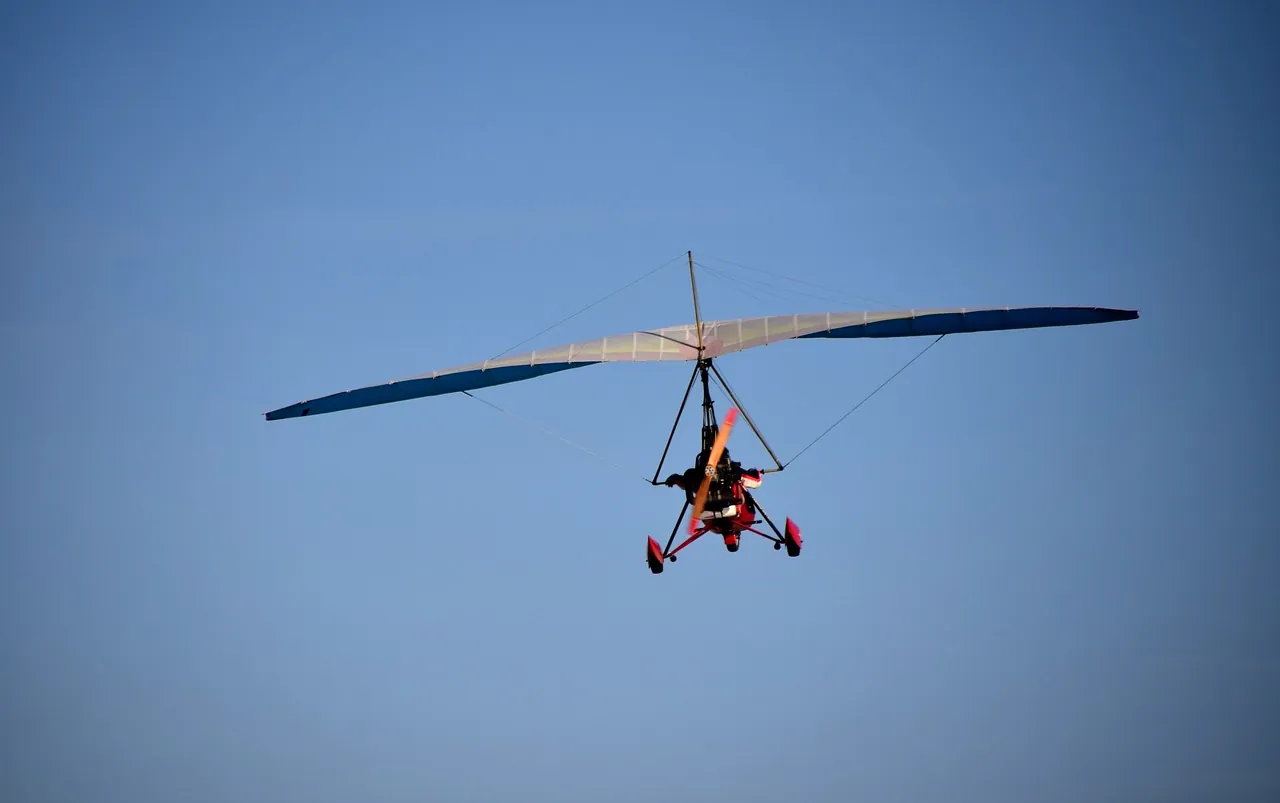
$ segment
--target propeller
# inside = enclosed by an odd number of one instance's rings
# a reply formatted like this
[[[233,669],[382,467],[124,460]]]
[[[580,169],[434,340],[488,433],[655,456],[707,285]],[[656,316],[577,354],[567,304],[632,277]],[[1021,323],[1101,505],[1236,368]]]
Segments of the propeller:
[[[700,486],[695,498],[692,515],[690,519],[689,530],[691,534],[696,531],[701,515],[703,511],[711,482],[715,475],[715,468],[724,450],[738,413],[737,408],[731,408],[728,412],[713,444],[706,465],[706,474]]]

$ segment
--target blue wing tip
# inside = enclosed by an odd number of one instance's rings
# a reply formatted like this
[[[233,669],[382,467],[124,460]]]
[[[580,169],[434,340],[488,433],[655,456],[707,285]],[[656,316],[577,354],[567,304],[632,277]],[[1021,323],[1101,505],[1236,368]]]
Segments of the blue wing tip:
[[[267,412],[263,414],[266,421],[273,421],[306,416],[312,411],[303,403],[299,403]]]

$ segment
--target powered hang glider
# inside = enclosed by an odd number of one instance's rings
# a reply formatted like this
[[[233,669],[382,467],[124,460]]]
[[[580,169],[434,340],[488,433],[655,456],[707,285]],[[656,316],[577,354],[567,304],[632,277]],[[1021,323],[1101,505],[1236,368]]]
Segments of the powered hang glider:
[[[298,402],[266,413],[266,421],[300,418],[408,400],[481,389],[609,362],[694,361],[694,368],[651,485],[680,484],[686,491],[686,502],[664,548],[649,536],[645,557],[652,573],[660,573],[666,560],[675,561],[677,553],[709,531],[722,536],[729,552],[736,552],[742,532],[758,533],[795,558],[801,551],[800,531],[789,517],[780,532],[749,490],[758,485],[762,474],[782,471],[788,464],[780,462],[714,364],[719,357],[789,340],[916,337],[1095,324],[1138,319],[1138,311],[1097,307],[1007,307],[806,313],[713,321],[701,321],[692,252],[688,254],[695,318],[692,324],[637,331],[497,358]],[[694,384],[701,378],[703,421],[701,450],[695,466],[683,475],[696,477],[696,483],[658,479]],[[727,440],[738,414],[744,418],[776,465],[744,479],[740,465],[728,459]],[[734,403],[722,425],[718,424],[708,386],[712,374]],[[693,507],[688,538],[675,549],[671,547],[688,508]],[[756,530],[758,512],[773,534]]]

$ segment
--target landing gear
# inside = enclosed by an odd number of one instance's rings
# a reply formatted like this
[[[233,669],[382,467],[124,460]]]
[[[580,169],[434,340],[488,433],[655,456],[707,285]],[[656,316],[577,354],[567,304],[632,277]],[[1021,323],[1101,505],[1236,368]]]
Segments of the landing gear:
[[[747,499],[753,509],[761,515],[774,534],[769,533],[747,526],[725,533],[703,527],[699,528],[688,538],[674,549],[670,549],[688,507],[687,503],[676,523],[666,548],[660,548],[658,544],[651,536],[648,540],[647,557],[648,566],[653,574],[660,574],[663,570],[663,562],[668,560],[674,563],[677,559],[677,553],[710,531],[722,535],[727,552],[734,553],[739,552],[742,532],[752,532],[772,542],[775,551],[781,551],[785,546],[788,557],[798,557],[801,551],[802,541],[799,527],[789,518],[785,519],[784,531],[780,532],[757,502],[747,493]]]
[[[785,534],[779,531],[757,500],[747,491],[746,500],[750,507],[760,514],[774,534],[771,535],[749,527],[747,529],[772,541],[776,550],[780,550],[785,546],[790,557],[798,557],[801,550],[801,542],[800,531],[797,525],[788,517],[785,521]]]

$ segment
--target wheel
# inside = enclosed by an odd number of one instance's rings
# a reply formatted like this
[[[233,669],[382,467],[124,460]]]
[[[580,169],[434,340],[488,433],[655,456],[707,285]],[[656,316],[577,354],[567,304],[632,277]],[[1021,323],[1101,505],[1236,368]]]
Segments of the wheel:
[[[662,572],[664,567],[661,550],[652,537],[648,538],[648,546],[646,550],[646,562],[651,572],[656,575]]]
[[[668,559],[672,562],[676,562],[678,556],[674,555],[670,555]]]
[[[776,550],[774,551],[781,550],[782,546],[783,545],[779,542],[775,542],[773,548]]]
[[[786,533],[784,540],[788,555],[793,558],[799,556],[801,550],[802,542],[799,529],[789,517],[786,521],[785,533]]]

